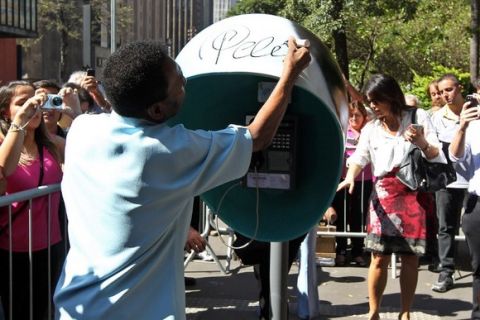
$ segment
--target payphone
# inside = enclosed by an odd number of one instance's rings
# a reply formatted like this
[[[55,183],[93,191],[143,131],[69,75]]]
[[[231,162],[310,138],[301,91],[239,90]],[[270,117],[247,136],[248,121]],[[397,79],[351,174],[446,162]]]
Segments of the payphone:
[[[259,151],[253,153],[251,163],[245,178],[246,186],[252,188],[270,189],[291,190],[295,188],[295,180],[296,152],[297,124],[298,120],[296,116],[290,115],[285,115],[270,146],[267,149]],[[246,116],[247,123],[250,123],[254,116]]]

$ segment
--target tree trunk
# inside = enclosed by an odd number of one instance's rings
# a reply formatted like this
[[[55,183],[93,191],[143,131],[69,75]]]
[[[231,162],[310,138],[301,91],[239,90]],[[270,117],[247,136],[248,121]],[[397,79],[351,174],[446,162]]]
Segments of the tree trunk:
[[[58,30],[59,36],[59,57],[58,72],[57,79],[58,83],[62,83],[63,78],[64,74],[65,62],[65,58],[66,54],[65,49],[65,31],[61,29]],[[57,18],[59,22],[57,23],[60,25],[65,25],[65,13],[61,4],[61,2],[59,2],[59,7],[58,16]]]
[[[60,76],[59,83],[64,83],[62,82],[66,80],[67,73],[66,75],[66,60],[65,62],[68,52],[68,36],[67,32],[63,31],[61,31],[60,42],[60,64],[59,68],[60,72]]]
[[[470,45],[470,78],[472,83],[479,78],[479,34],[480,33],[479,26],[479,14],[480,0],[471,0],[471,31],[472,33]]]
[[[346,31],[344,26],[342,22],[342,26],[332,31],[332,35],[334,42],[334,48],[337,61],[342,72],[347,79],[349,78],[349,65],[347,45]],[[331,14],[332,20],[340,20],[343,7],[343,0],[332,0],[333,8]]]
[[[359,87],[362,88],[365,82],[366,74],[369,67],[370,62],[373,60],[375,53],[375,48],[376,34],[375,32],[369,40],[369,48],[367,57],[365,61],[363,71],[362,69]]]

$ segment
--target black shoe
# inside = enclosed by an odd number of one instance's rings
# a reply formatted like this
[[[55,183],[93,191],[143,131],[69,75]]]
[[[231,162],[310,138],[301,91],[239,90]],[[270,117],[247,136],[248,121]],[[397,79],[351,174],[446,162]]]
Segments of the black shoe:
[[[367,266],[367,262],[365,260],[362,256],[358,256],[354,258],[353,259],[354,264],[355,264],[360,267],[365,267]]]
[[[335,266],[345,266],[346,262],[346,256],[343,254],[337,254],[335,260]]]
[[[452,275],[447,273],[440,273],[439,277],[437,281],[432,287],[433,291],[442,293],[447,291],[453,288],[454,282]]]
[[[187,287],[191,286],[195,286],[196,284],[196,279],[191,277],[184,277],[185,285]]]

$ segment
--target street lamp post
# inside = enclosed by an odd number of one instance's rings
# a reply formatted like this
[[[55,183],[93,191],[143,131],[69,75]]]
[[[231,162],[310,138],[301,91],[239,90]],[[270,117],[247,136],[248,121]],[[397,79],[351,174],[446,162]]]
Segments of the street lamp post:
[[[111,53],[114,53],[116,50],[116,0],[111,0]]]

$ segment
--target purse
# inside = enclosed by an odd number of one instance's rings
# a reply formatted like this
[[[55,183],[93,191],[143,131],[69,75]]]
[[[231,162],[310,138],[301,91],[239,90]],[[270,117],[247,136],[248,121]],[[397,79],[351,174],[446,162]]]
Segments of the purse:
[[[410,148],[401,163],[399,170],[396,174],[396,176],[399,180],[413,191],[428,192],[434,192],[445,188],[451,183],[456,181],[456,173],[450,161],[446,164],[427,161],[422,155],[422,151],[415,145],[411,144]],[[412,113],[412,124],[416,123],[416,109],[414,109]],[[443,150],[439,150],[439,152],[443,152]]]

